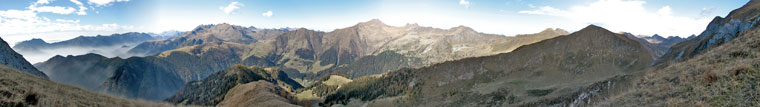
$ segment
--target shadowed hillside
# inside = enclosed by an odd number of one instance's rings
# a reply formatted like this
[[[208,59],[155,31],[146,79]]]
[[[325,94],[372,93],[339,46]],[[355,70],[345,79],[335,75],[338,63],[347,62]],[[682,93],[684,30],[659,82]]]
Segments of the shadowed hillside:
[[[163,105],[154,103],[128,100],[126,99],[113,97],[106,95],[87,91],[80,88],[59,84],[49,80],[15,70],[2,65],[0,65],[0,95],[0,106],[7,107],[38,106],[116,106],[133,107],[156,106],[170,106],[166,104]]]

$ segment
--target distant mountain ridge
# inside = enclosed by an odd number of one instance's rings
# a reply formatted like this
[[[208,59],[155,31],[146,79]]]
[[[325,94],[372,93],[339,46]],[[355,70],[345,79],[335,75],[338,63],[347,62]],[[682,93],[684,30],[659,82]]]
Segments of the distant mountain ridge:
[[[93,36],[81,36],[71,39],[52,43],[48,43],[41,39],[33,39],[20,42],[13,47],[16,50],[20,53],[25,55],[26,59],[34,63],[42,62],[49,58],[59,55],[82,55],[90,53],[96,53],[108,57],[121,57],[142,56],[146,56],[142,54],[130,54],[125,52],[140,43],[157,40],[162,40],[175,37],[173,34],[169,33],[165,35],[161,35],[152,33],[148,33],[128,32],[130,33],[114,34],[105,36],[101,35]]]
[[[128,43],[138,43],[153,40],[158,40],[151,35],[152,34],[145,33],[129,32],[131,33],[116,34],[105,36],[100,35],[94,36],[81,36],[68,40],[52,43],[48,43],[41,39],[37,39],[37,38],[17,43],[13,48],[16,49],[23,50],[44,49],[48,48],[67,47],[77,46],[78,47],[94,47],[103,46],[120,45]]]
[[[624,35],[643,44],[651,54],[651,55],[654,59],[658,59],[659,58],[664,54],[669,51],[670,47],[676,44],[677,43],[694,38],[696,36],[692,36],[687,38],[682,38],[675,36],[671,36],[667,38],[662,37],[657,34],[650,36],[635,36],[631,33],[623,32],[623,36]]]

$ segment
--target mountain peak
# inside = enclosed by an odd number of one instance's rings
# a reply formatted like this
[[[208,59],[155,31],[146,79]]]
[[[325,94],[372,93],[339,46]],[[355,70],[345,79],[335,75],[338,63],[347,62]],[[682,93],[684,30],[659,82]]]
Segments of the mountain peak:
[[[602,29],[607,30],[599,26],[591,24],[592,25],[589,25],[586,27],[580,30],[580,31],[587,30],[597,30]]]
[[[606,29],[592,24],[593,25],[590,25],[580,30],[575,32],[575,33],[582,32],[605,32],[614,33]]]
[[[546,28],[546,29],[540,32],[541,33],[556,33],[562,35],[570,34],[567,32],[569,31],[563,30],[565,29],[555,28]]]
[[[387,26],[386,24],[378,19],[372,19],[372,20],[365,22],[361,22],[358,24],[356,25],[372,25],[383,26]]]
[[[451,28],[450,30],[463,31],[475,31],[471,28],[463,25],[459,25],[459,26]]]

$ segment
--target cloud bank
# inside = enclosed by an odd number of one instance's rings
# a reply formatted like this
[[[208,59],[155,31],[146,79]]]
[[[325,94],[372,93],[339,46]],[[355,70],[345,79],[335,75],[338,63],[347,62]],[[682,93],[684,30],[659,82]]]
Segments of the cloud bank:
[[[535,7],[534,10],[528,10],[520,11],[517,13],[527,14],[553,16],[565,18],[572,20],[573,23],[588,24],[595,24],[616,31],[623,31],[648,35],[658,34],[662,35],[686,37],[695,34],[701,33],[710,21],[712,17],[706,17],[694,18],[674,15],[670,6],[664,6],[653,12],[646,10],[645,6],[646,2],[637,0],[626,1],[620,0],[599,0],[599,1],[586,5],[578,6],[574,6],[568,9],[560,9],[549,6]]]

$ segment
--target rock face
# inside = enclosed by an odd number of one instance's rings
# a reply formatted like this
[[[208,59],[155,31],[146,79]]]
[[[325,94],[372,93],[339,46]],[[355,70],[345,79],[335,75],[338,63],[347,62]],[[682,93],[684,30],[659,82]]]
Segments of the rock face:
[[[556,37],[520,47],[511,52],[489,56],[464,59],[441,63],[417,69],[404,69],[388,73],[375,79],[358,79],[345,85],[334,93],[327,96],[323,104],[327,106],[337,104],[348,104],[360,99],[370,106],[377,104],[400,106],[487,106],[553,105],[572,104],[572,98],[567,101],[542,102],[548,99],[566,96],[574,96],[584,92],[583,88],[619,76],[632,74],[647,68],[653,60],[646,48],[638,42],[629,38],[622,34],[616,34],[597,26],[592,25],[569,35]]]
[[[746,4],[742,7],[733,11],[725,18],[717,17],[712,20],[708,26],[700,35],[693,39],[674,45],[661,59],[656,62],[661,63],[666,63],[672,61],[679,61],[690,58],[701,53],[706,50],[719,46],[734,38],[736,38],[746,33],[750,29],[756,26],[758,21],[760,21],[760,18],[757,18],[760,14],[757,13],[760,11],[760,1],[753,0]]]
[[[12,48],[10,48],[9,44],[0,38],[0,65],[2,65],[10,67],[14,69],[18,69],[20,71],[35,75],[47,79],[48,77],[46,74],[40,71],[31,64],[19,54],[15,52]]]
[[[216,73],[200,81],[189,83],[174,95],[165,100],[166,101],[171,103],[187,105],[194,105],[213,106],[218,104],[226,98],[225,95],[235,87],[244,84],[257,81],[263,81],[271,84],[273,83],[277,85],[268,88],[276,88],[278,93],[303,88],[300,84],[291,79],[285,74],[279,71],[264,70],[264,68],[256,67],[248,67],[240,65],[235,66]]]
[[[261,81],[252,82],[235,86],[234,88],[230,89],[228,93],[224,96],[224,100],[216,106],[233,107],[300,107],[296,105],[293,105],[292,96],[290,96],[289,92],[267,81],[259,80]]]

